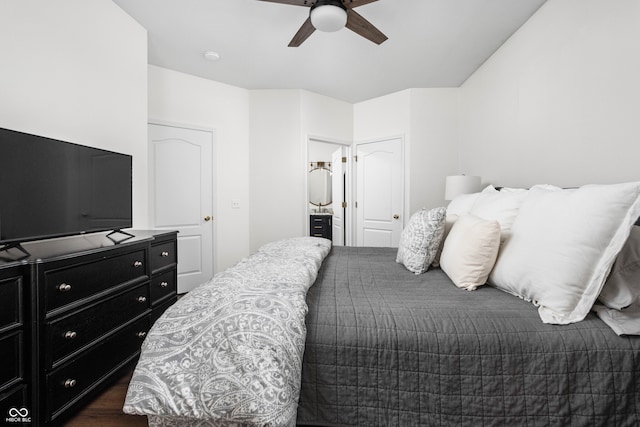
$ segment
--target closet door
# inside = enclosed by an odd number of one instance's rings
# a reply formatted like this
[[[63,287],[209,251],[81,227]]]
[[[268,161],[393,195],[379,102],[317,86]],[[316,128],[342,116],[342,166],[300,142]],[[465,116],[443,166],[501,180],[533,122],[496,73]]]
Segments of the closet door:
[[[178,230],[178,293],[185,293],[212,277],[213,273],[213,185],[212,180],[213,158],[213,131],[158,124],[149,124],[149,139],[150,225],[155,229],[165,229]]]
[[[386,247],[398,247],[403,227],[404,185],[403,156],[403,140],[399,138],[357,144],[356,180],[357,196],[357,215],[357,246]]]

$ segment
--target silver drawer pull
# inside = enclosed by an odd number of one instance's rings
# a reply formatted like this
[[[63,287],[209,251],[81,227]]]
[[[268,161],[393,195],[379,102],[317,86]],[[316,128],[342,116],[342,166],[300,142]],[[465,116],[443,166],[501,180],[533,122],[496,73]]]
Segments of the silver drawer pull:
[[[146,302],[147,298],[144,296],[139,296],[137,299],[138,302],[142,303]]]
[[[168,282],[164,281],[159,284],[160,287],[165,288],[168,286]]]
[[[135,261],[133,264],[134,267],[140,267],[144,264],[140,261]]]
[[[68,331],[64,334],[64,338],[69,340],[73,340],[74,339],[77,337],[77,333],[74,331]]]
[[[143,331],[141,331],[136,334],[136,336],[139,338],[143,338],[145,337],[147,333]]]
[[[61,292],[67,292],[71,290],[71,285],[64,283],[63,283],[58,286],[58,290]]]
[[[71,388],[75,387],[77,383],[75,379],[66,379],[64,383],[64,387],[68,389]]]
[[[167,251],[163,251],[161,254],[162,257],[167,257],[169,256],[169,252]]]

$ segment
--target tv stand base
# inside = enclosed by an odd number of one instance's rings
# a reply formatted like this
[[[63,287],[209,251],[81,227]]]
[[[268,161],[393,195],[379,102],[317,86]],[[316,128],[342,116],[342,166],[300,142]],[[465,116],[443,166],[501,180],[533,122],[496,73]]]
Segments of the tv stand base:
[[[128,240],[136,236],[132,234],[119,229],[115,229],[106,235],[106,237],[114,243],[117,244]],[[127,236],[123,238],[118,240],[111,237],[116,234],[121,234]]]
[[[12,249],[16,249],[20,252],[23,254],[17,258],[0,257],[0,259],[7,261],[15,261],[23,259],[28,257],[32,255],[19,243],[11,243],[4,245],[0,246],[0,252],[7,252],[11,250]]]

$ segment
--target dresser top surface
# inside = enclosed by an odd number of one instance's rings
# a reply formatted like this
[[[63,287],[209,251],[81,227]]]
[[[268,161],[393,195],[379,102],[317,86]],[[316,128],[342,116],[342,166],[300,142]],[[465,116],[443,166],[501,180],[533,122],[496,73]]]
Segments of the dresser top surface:
[[[133,237],[118,233],[108,237],[106,232],[94,233],[57,238],[25,243],[21,245],[29,254],[28,256],[15,247],[0,252],[0,269],[16,265],[37,263],[49,260],[97,252],[118,247],[124,247],[167,236],[177,232],[169,230],[127,230]]]

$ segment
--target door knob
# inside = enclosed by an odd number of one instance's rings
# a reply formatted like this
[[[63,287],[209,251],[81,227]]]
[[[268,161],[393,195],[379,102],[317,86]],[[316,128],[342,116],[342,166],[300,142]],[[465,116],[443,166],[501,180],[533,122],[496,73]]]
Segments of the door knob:
[[[207,221],[211,221],[212,217],[208,215],[204,217],[204,221],[209,222]]]
[[[393,219],[397,219],[395,220],[399,219],[400,216],[398,214],[394,214],[393,217]]]

